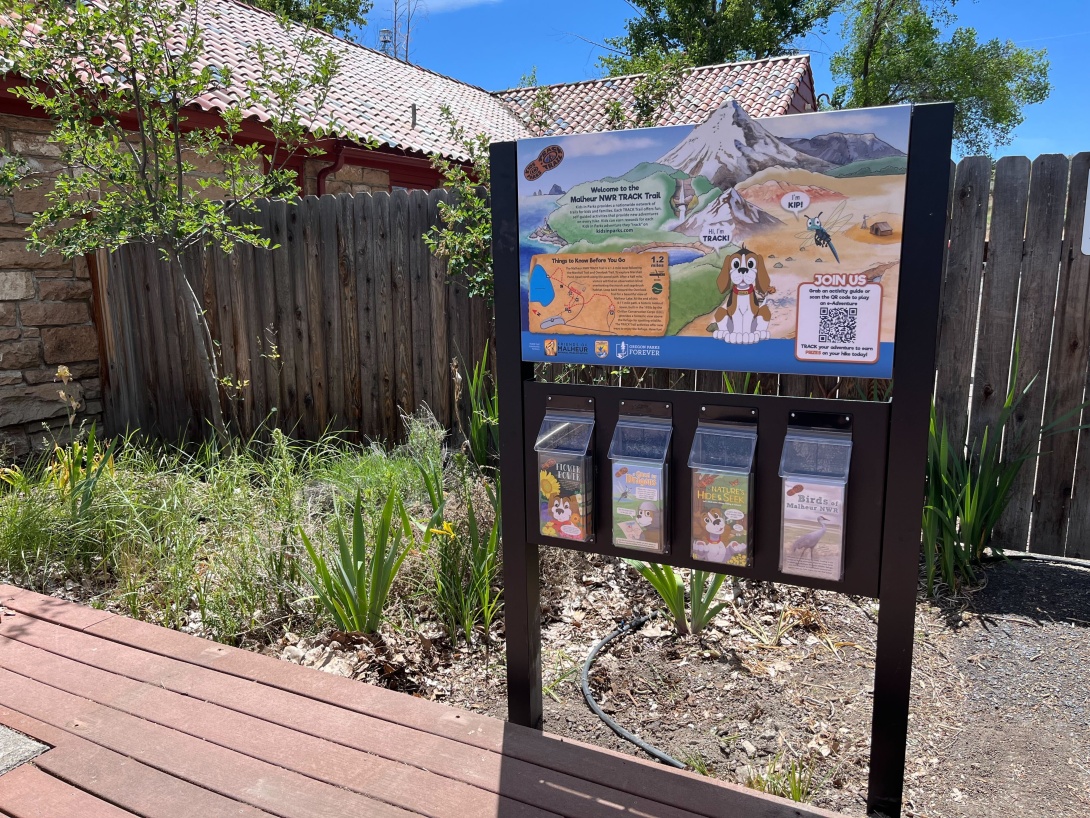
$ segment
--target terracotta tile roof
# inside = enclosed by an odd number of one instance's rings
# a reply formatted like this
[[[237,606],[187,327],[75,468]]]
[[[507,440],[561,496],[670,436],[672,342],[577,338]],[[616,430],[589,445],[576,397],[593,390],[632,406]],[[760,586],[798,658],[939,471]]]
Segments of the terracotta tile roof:
[[[451,140],[440,114],[440,105],[448,104],[468,134],[485,133],[494,141],[508,141],[535,135],[523,121],[536,89],[519,88],[492,93],[335,36],[320,33],[326,47],[340,56],[341,66],[323,110],[325,121],[304,123],[312,127],[337,120],[344,134],[360,135],[410,153],[439,154],[456,159],[466,158],[459,146]],[[802,109],[795,96],[802,89],[811,100],[813,86],[808,56],[804,55],[697,68],[687,72],[676,109],[658,123],[663,125],[701,122],[729,96],[737,99],[752,117],[771,116]],[[205,0],[197,7],[205,40],[205,63],[232,69],[230,87],[203,95],[193,102],[203,110],[222,110],[236,103],[247,81],[259,79],[252,47],[259,42],[273,48],[290,46],[290,41],[274,15],[237,0]],[[631,107],[633,87],[639,74],[552,86],[554,123],[545,133],[581,133],[607,129],[606,104],[616,98]],[[258,107],[245,110],[245,116],[267,122],[270,113]],[[412,104],[418,106],[413,127]]]
[[[809,101],[813,85],[808,54],[785,57],[701,67],[687,71],[678,95],[679,99],[675,109],[660,118],[658,126],[701,122],[728,97],[736,99],[751,117],[763,117],[780,115],[804,108],[794,100],[801,90]],[[624,76],[548,86],[552,91],[552,125],[542,135],[592,132],[608,130],[607,105],[613,100],[620,100],[630,114],[634,99],[631,90],[641,75]],[[526,115],[537,89],[515,88],[495,94],[522,116]]]
[[[489,92],[417,66],[404,63],[381,53],[331,35],[323,35],[327,47],[341,57],[341,68],[325,106],[329,116],[337,119],[348,133],[361,134],[395,148],[427,154],[440,154],[460,160],[466,157],[452,140],[440,116],[440,106],[447,103],[468,133],[486,133],[495,141],[512,140],[531,135],[511,110]],[[207,0],[200,5],[208,63],[232,68],[232,88],[201,96],[195,103],[206,110],[221,110],[231,104],[247,79],[257,79],[257,71],[251,48],[257,42],[283,47],[291,43],[273,15],[235,0]],[[266,110],[250,109],[246,114],[263,122],[270,118]],[[416,127],[412,122],[412,103],[417,105]]]

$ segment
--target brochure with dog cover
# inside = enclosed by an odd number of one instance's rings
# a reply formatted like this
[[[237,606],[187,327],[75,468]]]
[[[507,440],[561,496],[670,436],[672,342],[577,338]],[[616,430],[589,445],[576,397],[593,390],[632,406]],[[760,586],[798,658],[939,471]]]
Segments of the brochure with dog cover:
[[[518,141],[518,203],[523,360],[532,361],[891,378],[900,269],[911,105],[754,118],[729,98],[701,124],[587,134],[555,135]]]
[[[667,458],[672,431],[670,420],[622,417],[618,422],[609,451],[612,485],[613,545],[660,553],[667,551],[666,526],[666,512]]]
[[[695,560],[741,566],[751,565],[752,471],[757,438],[756,427],[749,425],[699,423],[688,463],[691,469],[692,495],[691,554]]]

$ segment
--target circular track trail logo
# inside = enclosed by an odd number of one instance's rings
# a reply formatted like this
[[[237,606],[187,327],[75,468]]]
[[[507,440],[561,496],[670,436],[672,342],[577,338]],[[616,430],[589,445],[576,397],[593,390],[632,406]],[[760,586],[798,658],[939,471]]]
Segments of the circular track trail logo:
[[[550,145],[542,150],[536,159],[529,163],[524,170],[524,178],[529,181],[535,181],[546,172],[554,169],[560,165],[564,158],[564,150],[558,145]]]

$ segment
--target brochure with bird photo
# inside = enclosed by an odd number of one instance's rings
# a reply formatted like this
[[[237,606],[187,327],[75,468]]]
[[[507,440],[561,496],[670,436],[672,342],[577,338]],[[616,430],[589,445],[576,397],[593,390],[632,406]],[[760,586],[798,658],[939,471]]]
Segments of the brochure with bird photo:
[[[780,569],[784,573],[837,581],[843,579],[843,516],[846,485],[842,483],[826,483],[814,482],[792,475],[783,477],[782,531]]]
[[[611,464],[612,482],[613,545],[661,553],[665,551],[664,500],[663,489],[667,467],[613,460]]]
[[[699,560],[746,567],[752,561],[749,545],[750,475],[694,468],[692,472],[693,487],[692,557]]]

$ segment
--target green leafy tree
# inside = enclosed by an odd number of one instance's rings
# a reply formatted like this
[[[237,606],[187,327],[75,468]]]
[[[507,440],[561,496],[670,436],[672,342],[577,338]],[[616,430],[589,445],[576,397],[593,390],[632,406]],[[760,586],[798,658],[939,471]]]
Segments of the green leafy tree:
[[[534,94],[523,118],[527,126],[535,133],[539,135],[545,134],[553,125],[553,90],[548,86],[539,86],[535,65],[529,73],[521,77],[519,87],[532,90]]]
[[[366,26],[366,16],[371,10],[374,3],[370,0],[324,0],[320,9],[305,0],[246,0],[250,4],[297,22],[354,39],[353,28]]]
[[[683,51],[691,65],[700,66],[747,59],[758,59],[793,52],[793,42],[815,29],[824,25],[841,0],[628,0],[638,16],[627,21],[625,35],[605,40],[614,53],[600,58],[600,64],[612,76],[643,72],[647,70],[640,59],[655,52],[666,54]]]
[[[981,43],[974,28],[958,27],[945,37],[942,30],[954,24],[953,3],[943,0],[852,0],[844,26],[844,47],[832,58],[833,75],[840,81],[832,100],[833,107],[866,107],[910,102],[951,101],[955,103],[955,139],[962,152],[984,154],[1011,141],[1013,129],[1023,121],[1023,107],[1046,100],[1051,90],[1046,51],[1018,48],[1013,42],[994,39]]]
[[[632,127],[656,127],[662,117],[674,111],[686,70],[691,66],[686,52],[666,53],[655,47],[632,63],[641,75],[632,86],[633,101],[630,114],[621,100],[611,100],[606,106],[607,127],[614,130]]]
[[[0,12],[10,23],[0,26],[0,48],[13,74],[27,81],[11,91],[52,120],[51,140],[59,151],[58,166],[47,174],[11,155],[0,155],[1,183],[26,186],[48,182],[47,206],[28,227],[28,246],[41,252],[54,251],[71,258],[136,242],[152,243],[171,266],[179,304],[183,305],[195,359],[204,362],[204,387],[217,433],[225,434],[218,389],[231,379],[219,372],[214,341],[200,303],[185,274],[185,250],[193,246],[212,242],[229,252],[238,244],[270,246],[245,213],[255,199],[295,192],[295,172],[284,165],[308,150],[312,139],[337,130],[337,122],[323,122],[322,109],[339,66],[335,55],[323,49],[321,37],[283,18],[290,45],[256,44],[251,55],[255,78],[234,82],[230,70],[206,64],[201,20],[208,13],[198,0],[112,0],[106,4],[63,0],[0,0]],[[236,99],[214,123],[189,121],[192,102],[203,95],[230,88]],[[245,111],[254,106],[268,111],[268,146],[239,141]],[[215,163],[221,171],[216,178],[194,179],[195,161]],[[229,205],[214,200],[213,193],[226,195]]]
[[[425,243],[436,256],[447,260],[449,276],[462,280],[471,296],[492,299],[493,277],[491,248],[492,224],[488,193],[490,186],[489,136],[482,133],[469,135],[448,106],[442,105],[440,111],[453,141],[460,147],[465,159],[461,161],[437,155],[432,157],[432,165],[439,171],[450,194],[447,201],[437,204],[442,221],[424,236]]]
[[[442,105],[440,111],[451,138],[461,149],[462,159],[451,159],[438,155],[432,156],[432,166],[439,171],[450,194],[448,201],[437,204],[442,221],[424,236],[425,243],[436,256],[448,260],[448,275],[464,282],[470,296],[491,299],[493,295],[492,238],[492,222],[489,198],[490,182],[490,138],[484,133],[468,134],[448,105]],[[521,78],[520,86],[535,91],[530,103],[523,115],[523,122],[534,133],[546,133],[552,125],[552,91],[547,87],[537,87],[536,67]]]

